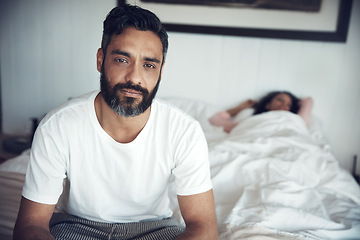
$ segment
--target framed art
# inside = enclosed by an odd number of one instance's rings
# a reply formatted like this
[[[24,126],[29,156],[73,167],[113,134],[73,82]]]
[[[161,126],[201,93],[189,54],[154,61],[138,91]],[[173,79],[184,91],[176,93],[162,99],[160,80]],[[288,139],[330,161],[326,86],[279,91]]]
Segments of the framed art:
[[[226,7],[225,1],[207,0],[198,0],[194,1],[186,0],[118,0],[118,5],[126,3],[140,6],[157,14],[164,24],[167,31],[189,33],[209,34],[254,37],[304,40],[317,41],[346,42],[350,20],[352,0],[319,0],[321,4],[320,9],[312,11],[308,9],[281,9],[252,7],[251,5],[247,6],[234,5],[234,2],[258,2],[256,1],[228,0],[229,4]],[[278,0],[268,0],[268,3],[272,1],[276,2]]]

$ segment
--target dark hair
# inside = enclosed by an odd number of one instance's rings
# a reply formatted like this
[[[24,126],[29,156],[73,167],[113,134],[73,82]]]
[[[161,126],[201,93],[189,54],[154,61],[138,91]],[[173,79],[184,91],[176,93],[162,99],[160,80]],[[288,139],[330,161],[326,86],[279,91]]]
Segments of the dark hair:
[[[157,35],[160,39],[163,47],[163,60],[165,60],[166,55],[168,47],[168,37],[167,33],[160,20],[155,14],[145,9],[140,8],[140,7],[127,4],[123,4],[112,9],[108,14],[103,24],[103,33],[101,46],[105,56],[108,45],[110,44],[111,38],[114,34],[118,35],[122,33],[126,28],[130,27],[134,27],[138,30],[143,31],[151,31]]]
[[[290,110],[292,112],[296,114],[298,114],[297,113],[299,109],[299,99],[296,97],[291,93],[287,91],[274,91],[272,92],[271,92],[265,96],[254,106],[255,110],[254,115],[259,114],[265,112],[267,112],[266,105],[272,101],[278,94],[286,94],[291,98],[292,104]]]

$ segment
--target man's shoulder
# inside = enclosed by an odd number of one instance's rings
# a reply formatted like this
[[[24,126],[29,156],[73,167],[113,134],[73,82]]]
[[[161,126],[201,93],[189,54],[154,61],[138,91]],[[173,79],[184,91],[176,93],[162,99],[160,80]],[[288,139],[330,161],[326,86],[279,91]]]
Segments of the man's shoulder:
[[[66,116],[68,116],[72,118],[77,118],[83,115],[83,111],[85,111],[91,107],[91,103],[95,98],[99,91],[94,91],[69,99],[64,103],[56,107],[47,113],[43,119],[42,120],[43,124],[51,120],[53,120]]]
[[[167,101],[163,99],[157,98],[155,99],[154,99],[153,103],[156,108],[156,113],[159,115],[157,116],[162,118],[166,117],[169,117],[172,121],[176,120],[183,121],[190,123],[197,123],[198,121],[196,120],[190,115],[178,107]]]

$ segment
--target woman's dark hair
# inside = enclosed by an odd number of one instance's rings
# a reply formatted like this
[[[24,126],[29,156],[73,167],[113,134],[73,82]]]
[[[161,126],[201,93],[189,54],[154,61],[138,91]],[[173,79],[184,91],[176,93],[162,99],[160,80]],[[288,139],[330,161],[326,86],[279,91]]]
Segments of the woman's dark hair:
[[[287,91],[275,91],[271,92],[262,98],[254,107],[255,108],[254,115],[269,111],[266,108],[267,104],[271,102],[278,94],[287,94],[291,99],[292,104],[290,110],[290,112],[297,114],[297,113],[299,109],[299,98],[296,97],[291,93]]]
[[[141,31],[151,31],[157,35],[160,39],[163,47],[163,62],[165,59],[168,47],[168,36],[166,31],[158,17],[153,13],[145,9],[140,8],[140,7],[127,4],[123,4],[112,9],[108,14],[103,24],[103,33],[101,47],[103,50],[104,56],[111,39],[114,34],[118,35],[122,33],[125,29],[129,27],[133,27]]]

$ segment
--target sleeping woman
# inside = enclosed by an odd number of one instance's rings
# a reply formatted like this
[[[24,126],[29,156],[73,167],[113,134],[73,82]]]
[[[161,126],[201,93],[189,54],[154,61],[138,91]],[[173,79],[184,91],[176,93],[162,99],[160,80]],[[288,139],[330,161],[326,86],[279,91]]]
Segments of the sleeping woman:
[[[253,115],[264,113],[264,112],[281,110],[285,111],[289,111],[299,115],[304,121],[308,126],[310,117],[313,104],[313,99],[310,97],[300,99],[296,97],[291,93],[286,91],[275,91],[271,92],[265,96],[258,102],[250,99],[245,101],[241,103],[237,106],[226,111],[222,111],[217,113],[209,119],[210,123],[215,126],[223,127],[224,131],[229,133],[239,122],[233,120],[239,113],[246,109],[253,108],[254,110]]]

